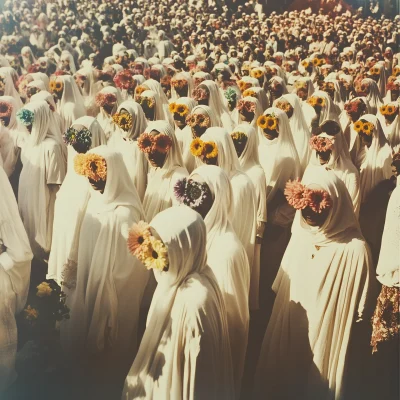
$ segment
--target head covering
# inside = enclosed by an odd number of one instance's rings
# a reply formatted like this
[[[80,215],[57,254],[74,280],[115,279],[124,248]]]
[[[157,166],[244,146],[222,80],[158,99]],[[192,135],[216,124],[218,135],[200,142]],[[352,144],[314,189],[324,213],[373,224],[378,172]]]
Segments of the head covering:
[[[379,107],[383,104],[383,100],[376,82],[372,79],[368,78],[366,78],[361,81],[361,85],[368,85],[369,89],[369,92],[366,98],[367,98],[369,108],[371,113],[375,115],[378,111]]]
[[[167,399],[181,398],[185,389],[195,396],[202,394],[206,386],[208,396],[225,400],[234,397],[233,389],[232,366],[228,337],[228,330],[225,307],[221,292],[215,278],[206,262],[206,229],[200,215],[186,206],[166,210],[157,215],[150,224],[168,249],[169,269],[165,272],[157,273],[158,286],[154,294],[148,318],[147,328],[138,353],[126,379],[122,398],[131,399],[140,397],[145,389],[146,395],[154,398],[167,395]],[[201,348],[191,355],[189,360],[187,356],[195,344],[201,342]],[[199,357],[207,359],[207,367],[197,361]],[[163,375],[158,375],[160,361],[163,365]],[[190,336],[193,340],[182,342],[181,338]],[[189,375],[176,372],[182,370],[187,370]],[[173,332],[173,336],[167,337],[168,332]],[[186,300],[194,295],[192,302]],[[190,371],[188,363],[192,360]],[[155,383],[155,376],[160,376]]]
[[[14,79],[17,80],[17,77],[18,78],[14,69],[10,67],[1,67],[0,70],[0,77],[4,77],[5,87],[4,95],[13,97],[16,101],[19,108],[23,106],[23,104],[18,92],[14,84]]]
[[[119,89],[112,86],[107,86],[100,90],[100,94],[106,94],[110,93],[115,95],[117,99],[116,103],[111,111],[111,114],[106,113],[102,107],[100,107],[100,111],[98,115],[97,114],[97,119],[99,123],[103,129],[106,135],[107,139],[109,139],[115,130],[115,125],[111,118],[116,112],[120,104],[123,102],[121,93]]]

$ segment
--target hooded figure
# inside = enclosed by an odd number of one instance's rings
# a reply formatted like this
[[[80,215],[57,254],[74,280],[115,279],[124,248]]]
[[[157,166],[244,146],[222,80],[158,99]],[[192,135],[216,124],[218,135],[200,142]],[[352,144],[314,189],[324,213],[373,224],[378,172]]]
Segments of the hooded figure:
[[[143,201],[147,184],[148,162],[143,152],[140,151],[137,144],[137,139],[146,129],[148,124],[144,113],[140,105],[132,100],[128,100],[120,104],[116,113],[128,113],[132,119],[132,124],[130,128],[126,130],[118,127],[111,137],[108,142],[108,146],[121,152],[128,172],[135,186],[141,201]]]
[[[77,174],[74,169],[74,158],[78,153],[70,143],[67,148],[68,154],[67,173],[59,191],[55,202],[53,232],[52,243],[48,266],[47,279],[54,279],[61,286],[63,279],[64,268],[68,265],[72,243],[77,227],[80,215],[84,210],[89,193],[89,189],[86,178]],[[90,139],[91,143],[88,150],[107,144],[104,132],[95,118],[87,116],[79,118],[75,121],[71,128],[79,129],[86,128],[90,133]]]
[[[80,377],[85,376],[90,392],[96,397],[101,395],[110,399],[119,396],[123,379],[126,375],[138,349],[138,322],[140,305],[149,274],[139,261],[130,255],[126,243],[130,226],[144,219],[144,213],[140,200],[127,172],[121,155],[104,146],[91,149],[88,153],[105,163],[101,183],[88,180],[87,185],[91,182],[90,197],[77,225],[70,260],[77,268],[65,271],[65,281],[70,287],[67,304],[70,309],[71,318],[61,324],[61,342],[64,349],[71,358],[79,372]],[[88,368],[92,371],[91,375],[87,373]],[[94,383],[103,382],[102,386]]]
[[[54,205],[57,192],[64,179],[66,172],[66,166],[61,139],[52,129],[50,125],[51,117],[51,109],[46,101],[38,101],[27,105],[23,108],[33,119],[30,125],[31,130],[29,139],[25,143],[21,152],[22,169],[19,182],[18,199],[19,211],[28,236],[33,253],[38,259],[43,258],[44,254],[50,252],[54,213]]]
[[[230,400],[235,397],[227,318],[227,313],[222,294],[215,277],[207,263],[206,242],[206,227],[200,215],[186,206],[181,206],[162,211],[150,223],[151,229],[168,249],[168,270],[163,272],[155,271],[158,285],[153,297],[147,321],[147,327],[137,355],[125,381],[122,399],[156,399],[161,398],[165,400],[188,399]]]
[[[351,199],[345,186],[333,172],[323,170],[309,176],[302,182],[307,189],[321,191],[329,197],[329,206],[323,209],[324,217],[317,222],[306,217],[305,210],[311,210],[310,206],[297,211],[292,230],[292,237],[286,251],[273,286],[276,298],[270,321],[265,334],[256,374],[255,391],[254,399],[264,399],[267,392],[272,398],[289,399],[338,399],[352,397],[353,391],[345,392],[344,377],[349,365],[348,351],[356,320],[364,316],[366,300],[370,290],[370,282],[372,277],[371,262],[367,245],[362,236],[354,213]]]
[[[20,313],[25,305],[28,293],[30,277],[32,255],[27,236],[19,214],[17,205],[14,194],[4,170],[0,166],[0,188],[1,192],[0,201],[0,242],[1,246],[0,257],[0,317],[2,322],[0,326],[0,394],[12,384],[16,377],[14,368],[17,351],[17,328],[15,316]]]

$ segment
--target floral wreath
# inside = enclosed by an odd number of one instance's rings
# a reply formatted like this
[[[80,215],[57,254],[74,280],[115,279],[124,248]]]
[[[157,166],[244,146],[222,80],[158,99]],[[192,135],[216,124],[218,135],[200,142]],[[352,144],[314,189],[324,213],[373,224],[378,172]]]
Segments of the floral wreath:
[[[231,137],[234,142],[239,144],[240,143],[244,142],[246,143],[248,139],[248,137],[244,132],[236,131],[231,133]]]
[[[84,154],[76,154],[74,161],[74,167],[76,174],[84,176],[96,182],[101,180],[105,180],[107,176],[107,167],[106,160],[102,156],[92,153],[88,153]]]
[[[294,84],[295,88],[299,90],[299,89],[303,89],[307,90],[308,86],[306,81],[301,81],[297,80]]]
[[[317,57],[313,59],[312,62],[314,66],[319,67],[325,64],[325,60],[323,58],[319,58]]]
[[[396,105],[392,104],[387,104],[389,105],[382,105],[380,108],[380,112],[382,115],[386,115],[391,116],[397,113],[398,113],[398,108]]]
[[[191,114],[187,116],[185,121],[188,126],[193,127],[197,126],[204,127],[209,127],[210,123],[210,119],[207,115],[201,114]]]
[[[212,141],[203,141],[199,138],[195,138],[192,142],[190,146],[191,154],[196,157],[204,156],[205,158],[209,159],[213,159],[217,158],[218,154],[218,149],[216,143]]]
[[[257,120],[257,124],[261,129],[266,130],[274,131],[278,128],[279,122],[278,118],[273,113],[269,115],[261,115]]]
[[[179,202],[184,204],[192,208],[198,208],[210,194],[209,188],[205,183],[201,183],[190,179],[183,178],[178,180],[174,187],[174,193],[176,198]]]
[[[174,102],[169,104],[169,110],[171,114],[178,114],[182,117],[186,117],[189,113],[189,109],[187,105],[183,104],[178,104]]]
[[[386,89],[388,90],[395,91],[400,89],[400,85],[399,84],[392,81],[389,81],[387,85],[386,84]]]
[[[139,221],[139,223],[133,225],[129,231],[127,245],[130,253],[143,263],[148,270],[152,269],[162,271],[167,271],[169,263],[167,247],[165,245],[161,240],[157,239],[151,234],[150,227],[145,221]]]
[[[246,82],[242,80],[239,80],[238,83],[239,90],[243,93],[244,92],[248,89],[252,87],[254,85],[250,82]]]
[[[34,120],[34,113],[30,110],[23,108],[19,110],[16,115],[17,119],[25,126],[29,126],[33,124]]]
[[[243,97],[252,97],[257,98],[257,94],[254,90],[248,89],[246,89],[243,93]]]
[[[52,80],[50,83],[50,89],[51,93],[59,93],[63,91],[64,85],[62,81],[60,81]]]
[[[256,103],[246,100],[240,99],[238,102],[237,107],[236,107],[239,111],[244,110],[248,112],[250,112],[255,113],[256,109]]]
[[[276,103],[276,107],[280,109],[286,113],[287,113],[294,109],[293,108],[290,104],[289,102],[285,101],[279,101]]]
[[[125,131],[129,131],[132,128],[133,124],[133,120],[131,115],[126,113],[115,113],[112,117],[113,122]]]
[[[115,94],[111,93],[98,93],[95,98],[96,105],[100,107],[104,107],[106,105],[112,106],[114,107],[117,101],[117,98]]]
[[[351,113],[355,113],[359,112],[360,108],[364,108],[365,110],[365,103],[362,101],[358,99],[356,100],[350,101],[346,103],[345,102],[344,108],[346,112]]]
[[[264,72],[260,69],[253,69],[252,71],[251,69],[250,76],[257,79],[263,78],[262,77],[264,76]]]
[[[373,132],[374,128],[374,124],[373,124],[370,122],[362,120],[359,120],[355,122],[353,126],[355,131],[360,134],[363,133],[368,136],[371,136]]]
[[[381,75],[380,74],[380,69],[377,67],[371,67],[369,70],[369,74],[375,76]]]
[[[327,191],[323,190],[309,189],[298,180],[288,181],[284,190],[284,194],[289,204],[290,205],[297,210],[302,210],[309,207],[316,213],[321,213],[325,209],[332,208],[332,201],[331,197]]]
[[[397,77],[398,76],[400,75],[400,66],[398,65],[396,65],[393,70],[393,76]]]
[[[84,126],[82,129],[78,130],[74,128],[71,127],[64,133],[63,138],[64,142],[68,145],[72,145],[80,144],[88,148],[91,146],[92,142],[92,135],[90,131],[86,128]]]
[[[138,103],[143,107],[141,108],[152,109],[155,107],[155,99],[151,97],[146,97],[140,96],[138,100]]]
[[[333,139],[317,136],[313,136],[309,141],[309,142],[311,149],[315,150],[320,153],[323,152],[327,152],[332,150],[333,149],[335,140]]]
[[[154,136],[153,136],[148,133],[142,133],[138,139],[137,143],[140,150],[144,153],[148,154],[157,152],[163,154],[167,154],[171,148],[173,143],[171,138],[165,133],[160,133]]]
[[[171,86],[175,88],[182,89],[188,86],[188,81],[185,79],[180,79],[172,78],[171,81]]]
[[[10,117],[12,113],[13,109],[13,105],[5,101],[0,101],[0,118],[3,117]]]
[[[119,72],[114,76],[113,80],[117,88],[123,89],[127,90],[134,89],[136,85],[136,81],[133,79],[133,75],[131,71],[129,70],[124,70]]]
[[[140,96],[144,91],[149,90],[148,88],[143,85],[140,85],[136,87],[135,92],[136,96]]]
[[[224,93],[225,98],[227,99],[228,103],[235,103],[237,99],[237,94],[235,90],[231,87],[229,87]]]
[[[307,103],[311,105],[313,107],[319,106],[320,107],[324,107],[326,104],[325,99],[321,97],[315,96],[311,96],[307,101]]]
[[[207,91],[203,88],[195,88],[192,92],[192,98],[197,101],[199,101],[204,100],[209,98],[209,95]]]

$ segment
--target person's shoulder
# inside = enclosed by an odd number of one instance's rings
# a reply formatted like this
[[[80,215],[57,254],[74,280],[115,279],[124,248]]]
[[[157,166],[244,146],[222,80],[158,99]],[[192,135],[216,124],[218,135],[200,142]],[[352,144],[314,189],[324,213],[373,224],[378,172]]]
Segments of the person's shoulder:
[[[356,252],[361,255],[364,254],[368,255],[369,249],[368,245],[365,240],[365,239],[359,236],[355,236],[352,240],[347,243],[348,250],[349,249],[350,249],[354,252]]]

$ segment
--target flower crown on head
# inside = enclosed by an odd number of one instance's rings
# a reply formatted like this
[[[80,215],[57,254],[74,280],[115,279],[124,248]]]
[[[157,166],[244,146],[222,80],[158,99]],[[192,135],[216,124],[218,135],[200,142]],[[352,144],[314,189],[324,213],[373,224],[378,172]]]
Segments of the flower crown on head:
[[[293,108],[290,104],[289,102],[285,101],[279,101],[276,103],[276,107],[280,109],[286,113],[290,112]]]
[[[197,126],[204,127],[209,127],[210,123],[210,119],[207,115],[201,114],[191,114],[187,116],[186,121],[185,121],[188,126],[193,127]]]
[[[335,87],[333,82],[323,82],[321,88],[321,90],[325,91],[330,92],[335,90]]]
[[[329,151],[333,149],[335,140],[323,137],[317,136],[313,136],[309,141],[309,142],[311,149],[315,150],[318,152],[325,152]]]
[[[195,138],[192,142],[190,146],[191,154],[196,157],[200,157],[203,156],[208,159],[212,159],[217,158],[218,154],[218,149],[216,143],[212,141],[203,141],[199,138]]]
[[[400,89],[400,87],[399,83],[396,83],[392,81],[389,81],[386,86],[387,91],[388,90],[395,91]]]
[[[310,61],[307,59],[306,59],[302,61],[301,64],[304,68],[308,68],[310,64]]]
[[[320,107],[324,107],[326,104],[325,99],[322,97],[315,96],[311,96],[307,101],[307,103],[311,105],[313,107],[319,106]]]
[[[138,103],[143,107],[141,108],[153,109],[155,106],[155,99],[151,97],[144,96],[140,96],[138,100]]]
[[[264,72],[260,69],[253,69],[252,71],[251,69],[250,76],[257,79],[263,78],[262,77],[264,76]]]
[[[257,120],[257,124],[261,129],[266,130],[274,131],[274,130],[278,129],[279,121],[277,117],[273,113],[269,115],[261,115]]]
[[[184,117],[188,115],[189,113],[189,109],[187,105],[183,104],[178,104],[174,102],[173,102],[169,104],[169,110],[171,114],[178,114],[182,117]]]
[[[209,95],[207,91],[203,88],[198,88],[197,86],[192,92],[192,97],[194,100],[199,101],[204,100],[209,98]]]
[[[317,57],[313,59],[312,62],[314,66],[318,66],[319,67],[325,64],[325,59],[321,58],[317,58]]]
[[[34,120],[34,113],[30,110],[23,108],[19,110],[16,115],[17,119],[25,126],[29,126],[33,124]]]
[[[171,138],[165,133],[160,133],[154,136],[153,136],[148,133],[142,133],[138,139],[137,143],[140,150],[144,153],[148,154],[157,152],[159,153],[166,154],[171,148],[173,143]]]
[[[394,104],[392,103],[393,104],[383,105],[380,108],[380,113],[383,115],[391,116],[397,113],[398,113],[399,108]]]
[[[140,85],[136,87],[135,92],[136,96],[139,96],[145,91],[149,89],[143,85]]]
[[[202,83],[202,82],[206,80],[206,78],[204,77],[197,77],[195,78],[194,79],[194,86],[196,87]]]
[[[345,103],[344,108],[346,112],[351,113],[357,113],[360,109],[361,108],[365,109],[366,105],[365,104],[362,100],[358,99],[357,99]]]
[[[297,80],[294,84],[295,88],[298,89],[306,89],[308,88],[307,83],[306,81],[301,81]]]
[[[176,198],[179,202],[184,204],[192,208],[198,208],[210,194],[209,188],[206,184],[195,181],[191,179],[183,178],[178,180],[174,187],[174,193]]]
[[[152,269],[162,271],[167,271],[169,263],[167,246],[160,240],[155,238],[151,233],[150,227],[145,221],[140,221],[136,224],[133,224],[129,232],[127,243],[128,248],[130,253],[143,263],[148,270]]]
[[[134,89],[136,85],[136,82],[134,78],[133,80],[133,75],[131,71],[126,69],[119,72],[114,76],[113,80],[117,88],[128,90],[130,89]]]
[[[84,176],[96,182],[101,180],[105,180],[107,176],[107,167],[106,160],[102,156],[92,153],[88,153],[84,154],[76,154],[74,161],[74,167],[76,174]]]
[[[380,69],[377,67],[371,67],[369,70],[369,74],[372,75],[376,76],[380,75]]]
[[[239,89],[242,93],[253,86],[254,85],[250,82],[246,82],[242,80],[240,80],[239,79],[238,84]]]
[[[113,106],[116,104],[117,100],[117,98],[115,94],[111,93],[98,93],[95,98],[96,105],[100,107],[104,107],[106,105]]]
[[[115,113],[112,117],[113,122],[125,131],[129,131],[132,128],[133,124],[133,119],[131,115],[126,113]]]
[[[171,82],[172,87],[180,89],[182,89],[188,86],[188,81],[185,79],[181,79],[173,78],[172,77]]]
[[[63,138],[64,142],[68,145],[73,145],[80,144],[86,147],[86,148],[90,148],[90,147],[92,143],[92,135],[90,131],[86,128],[84,126],[82,129],[78,130],[72,127],[71,127],[64,133]]]
[[[257,94],[254,90],[248,89],[246,89],[243,93],[243,97],[252,97],[257,98]]]
[[[248,112],[253,112],[253,114],[256,110],[256,103],[246,100],[240,99],[238,102],[236,109],[237,108],[240,112],[240,110],[244,110]]]
[[[325,209],[332,208],[332,201],[331,197],[328,192],[323,190],[309,189],[298,180],[288,181],[284,190],[284,194],[288,202],[291,206],[297,210],[302,210],[309,207],[316,213],[321,213]]]
[[[0,101],[0,118],[3,117],[10,117],[12,113],[13,109],[13,105],[5,101]]]
[[[237,99],[237,94],[235,90],[231,87],[228,87],[228,88],[224,93],[225,98],[227,99],[228,103],[235,103]]]
[[[360,134],[363,133],[369,136],[371,136],[373,132],[374,128],[374,124],[370,122],[361,120],[359,120],[355,122],[353,126],[355,131]]]
[[[248,137],[247,136],[244,132],[236,131],[231,133],[231,137],[233,141],[238,143],[243,142],[247,142]]]
[[[63,91],[64,85],[62,81],[58,80],[53,80],[51,81],[50,82],[50,92],[53,93],[59,93]]]

